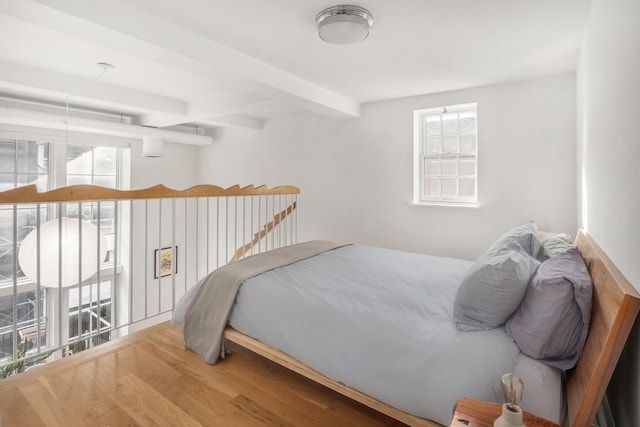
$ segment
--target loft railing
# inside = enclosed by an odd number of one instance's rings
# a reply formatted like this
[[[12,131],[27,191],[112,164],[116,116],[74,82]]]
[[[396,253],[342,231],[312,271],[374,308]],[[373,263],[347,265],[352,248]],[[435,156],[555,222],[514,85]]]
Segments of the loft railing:
[[[196,282],[214,269],[247,256],[297,242],[297,209],[299,188],[291,186],[270,188],[249,186],[224,188],[212,185],[200,185],[181,191],[158,186],[140,190],[116,190],[82,184],[39,193],[34,185],[0,192],[0,327],[3,345],[0,351],[0,370],[7,371],[14,365],[29,366],[28,359],[39,360],[46,354],[54,359],[88,348],[131,331],[168,318],[178,299]],[[47,263],[47,238],[42,234],[46,223],[53,223],[54,234],[63,241],[64,218],[78,219],[76,251],[78,259],[95,257],[90,250],[98,254],[98,270],[87,279],[82,262],[73,267],[71,285],[63,272],[65,264],[72,264],[70,257],[60,253],[68,248],[58,241],[54,246],[54,267]],[[87,243],[82,237],[83,223],[93,223],[102,232]],[[35,252],[21,253],[22,242],[30,232],[36,236]],[[25,259],[38,265],[35,273],[25,274],[21,264]]]
[[[237,249],[235,255],[229,261],[229,263],[236,261],[244,257],[247,253],[251,253],[255,246],[259,246],[261,241],[266,238],[267,234],[273,231],[275,227],[279,225],[281,221],[285,220],[297,207],[297,203],[294,202],[278,214],[257,233],[256,233],[251,241],[245,245]]]

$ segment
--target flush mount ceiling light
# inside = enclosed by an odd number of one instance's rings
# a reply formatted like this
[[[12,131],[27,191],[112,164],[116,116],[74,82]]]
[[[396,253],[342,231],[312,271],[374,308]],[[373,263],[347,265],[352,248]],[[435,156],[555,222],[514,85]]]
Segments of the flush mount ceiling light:
[[[340,5],[326,8],[318,14],[316,18],[316,23],[320,38],[328,43],[339,44],[350,44],[362,41],[368,37],[371,28],[373,24],[373,16],[368,10],[358,6],[348,5]]]

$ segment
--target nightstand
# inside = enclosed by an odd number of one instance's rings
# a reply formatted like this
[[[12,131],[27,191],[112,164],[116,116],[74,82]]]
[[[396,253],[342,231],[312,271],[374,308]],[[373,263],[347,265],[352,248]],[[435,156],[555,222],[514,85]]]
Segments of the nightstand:
[[[466,398],[457,400],[454,410],[453,418],[449,427],[493,427],[494,420],[501,415],[501,404],[479,401]],[[524,422],[527,427],[561,427],[559,424],[549,421],[528,413],[524,412]]]

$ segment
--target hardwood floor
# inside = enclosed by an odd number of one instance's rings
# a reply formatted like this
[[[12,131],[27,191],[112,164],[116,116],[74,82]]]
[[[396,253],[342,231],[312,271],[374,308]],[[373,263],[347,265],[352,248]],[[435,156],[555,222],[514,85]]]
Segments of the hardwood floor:
[[[398,426],[402,424],[308,380],[259,356],[238,347],[232,347],[232,354],[215,365],[209,365],[192,352],[184,348],[181,329],[163,324],[10,378],[0,381],[0,412],[2,427],[17,426],[226,426],[350,426],[359,427]]]

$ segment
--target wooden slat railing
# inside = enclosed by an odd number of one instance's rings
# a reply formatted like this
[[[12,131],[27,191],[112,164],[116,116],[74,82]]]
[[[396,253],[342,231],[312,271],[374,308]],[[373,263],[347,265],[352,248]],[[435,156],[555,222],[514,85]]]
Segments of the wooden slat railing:
[[[0,203],[25,203],[112,200],[149,199],[191,197],[245,196],[300,194],[299,188],[294,186],[281,186],[269,188],[263,185],[256,187],[252,185],[243,187],[237,185],[226,188],[207,184],[195,186],[184,190],[176,190],[160,185],[153,186],[145,189],[131,190],[119,190],[91,185],[79,185],[69,186],[44,192],[39,192],[34,184],[0,192]]]
[[[90,185],[78,185],[40,192],[35,184],[0,192],[0,226],[13,229],[12,251],[18,254],[22,242],[17,236],[38,228],[44,223],[70,215],[82,215],[85,202],[91,206],[91,222],[105,220],[100,213],[104,202],[113,222],[108,228],[112,239],[112,263],[97,270],[96,275],[76,285],[78,301],[85,297],[93,281],[98,285],[96,295],[100,295],[100,283],[110,286],[110,308],[99,316],[109,317],[109,327],[85,330],[81,328],[83,314],[95,309],[102,313],[100,298],[94,308],[78,307],[77,328],[71,332],[68,309],[63,307],[63,292],[46,292],[43,300],[41,286],[32,278],[19,276],[19,265],[14,260],[10,264],[10,278],[1,283],[0,297],[13,296],[13,313],[17,313],[17,295],[24,292],[33,292],[37,306],[51,298],[51,310],[39,310],[27,326],[19,325],[15,314],[13,325],[7,336],[13,351],[0,351],[0,370],[17,362],[19,338],[27,334],[36,344],[36,348],[23,355],[23,359],[38,358],[40,354],[53,354],[53,358],[61,357],[68,347],[80,343],[94,346],[94,338],[113,332],[125,335],[128,326],[165,315],[174,310],[177,300],[204,275],[221,266],[244,256],[295,243],[297,239],[297,199],[300,189],[294,186],[233,186],[226,188],[214,185],[199,185],[183,190],[176,190],[160,185],[134,190],[119,190]],[[172,248],[170,265],[167,272],[161,272],[159,250]],[[18,217],[24,213],[23,209],[36,211],[33,217]]]
[[[279,213],[275,215],[273,220],[268,223],[257,233],[256,232],[252,240],[252,241],[243,246],[239,247],[236,251],[234,256],[229,260],[229,263],[234,262],[243,257],[247,253],[255,246],[259,244],[260,240],[264,238],[270,231],[295,210],[297,206],[297,202],[295,202],[289,206],[285,209]]]

